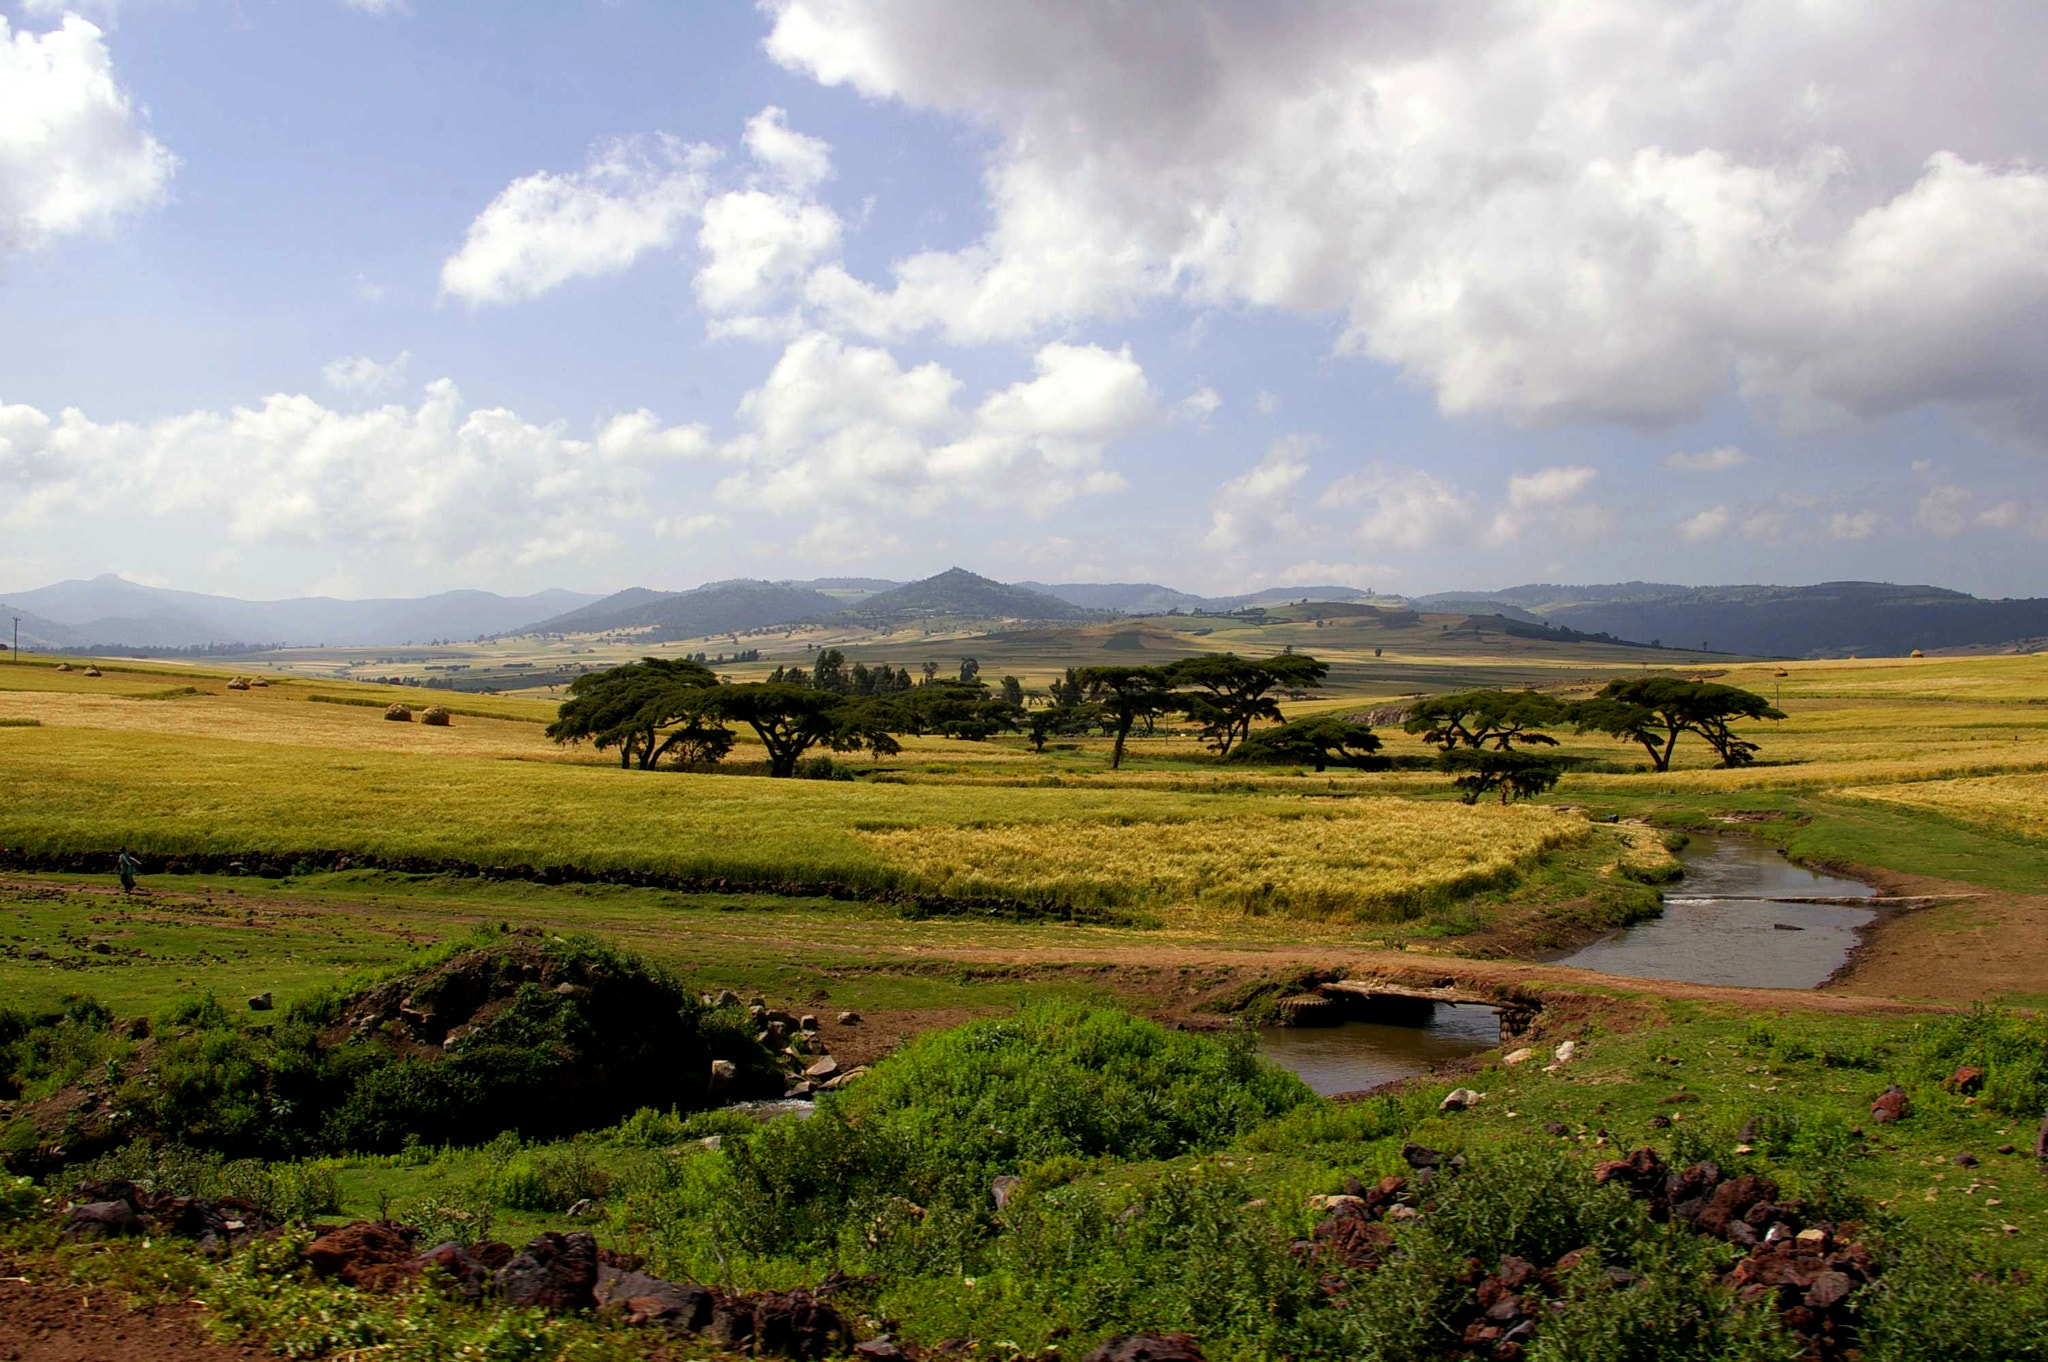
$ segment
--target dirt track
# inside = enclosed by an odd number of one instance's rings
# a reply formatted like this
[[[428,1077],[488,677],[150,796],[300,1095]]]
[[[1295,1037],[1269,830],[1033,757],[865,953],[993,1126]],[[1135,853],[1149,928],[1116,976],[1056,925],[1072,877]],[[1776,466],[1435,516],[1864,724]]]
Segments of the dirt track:
[[[55,1277],[49,1263],[0,1261],[0,1362],[233,1362],[268,1355],[253,1343],[215,1343],[202,1332],[196,1307],[180,1305],[131,1309],[112,1292],[95,1296]]]

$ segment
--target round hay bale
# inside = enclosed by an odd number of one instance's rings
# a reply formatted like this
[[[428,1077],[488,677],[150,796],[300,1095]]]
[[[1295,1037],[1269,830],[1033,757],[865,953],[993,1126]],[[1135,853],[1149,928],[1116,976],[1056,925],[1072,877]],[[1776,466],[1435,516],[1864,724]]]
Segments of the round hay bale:
[[[384,718],[389,721],[409,723],[413,721],[413,713],[409,707],[401,703],[393,703],[384,711]]]
[[[226,689],[231,690],[245,691],[249,689],[251,684],[247,678],[238,676],[227,683]]]
[[[72,664],[65,662],[61,662],[56,665],[56,670],[60,672],[70,672],[74,670]]]
[[[83,674],[87,677],[97,678],[102,676],[101,670],[95,666],[89,666],[85,669]]]
[[[267,688],[270,684],[266,679],[260,678],[254,678],[250,681],[250,685],[255,688]]]
[[[1785,678],[1790,676],[1789,671],[1781,668],[1775,671],[1774,676],[1778,678]]]
[[[1924,658],[1924,651],[1916,648],[1910,652],[1910,657],[1915,658]]]
[[[420,717],[420,722],[426,725],[437,726],[450,726],[451,720],[450,711],[444,707],[437,705],[426,709]]]

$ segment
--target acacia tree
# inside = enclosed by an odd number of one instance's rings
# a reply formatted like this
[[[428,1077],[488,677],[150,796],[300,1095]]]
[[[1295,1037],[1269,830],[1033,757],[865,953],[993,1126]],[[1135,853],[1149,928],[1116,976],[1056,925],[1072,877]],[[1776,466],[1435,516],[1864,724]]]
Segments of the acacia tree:
[[[1487,750],[1474,747],[1446,747],[1438,759],[1439,768],[1454,775],[1453,785],[1461,791],[1462,802],[1473,805],[1485,794],[1497,790],[1503,805],[1514,799],[1531,798],[1554,787],[1563,773],[1563,764],[1554,758],[1505,748]]]
[[[1203,725],[1202,735],[1220,756],[1227,757],[1234,745],[1248,738],[1253,723],[1259,719],[1281,720],[1282,714],[1271,692],[1278,688],[1299,689],[1320,687],[1330,668],[1312,656],[1289,653],[1263,659],[1242,659],[1233,654],[1207,655],[1184,660],[1168,668],[1175,684],[1195,688],[1184,704],[1190,717]]]
[[[731,721],[748,724],[768,752],[771,777],[793,776],[798,761],[808,749],[823,744],[841,752],[868,748],[880,756],[899,750],[891,734],[900,729],[901,719],[892,706],[880,701],[852,699],[788,683],[765,682],[720,686],[705,698],[707,710]]]
[[[641,770],[651,769],[673,750],[684,764],[719,760],[731,748],[732,734],[714,722],[708,722],[704,698],[719,685],[715,674],[700,664],[686,659],[651,658],[579,676],[569,684],[569,698],[559,707],[557,719],[544,730],[547,737],[563,745],[590,741],[597,749],[620,748],[622,770],[637,762]]]
[[[1318,773],[1332,765],[1357,769],[1385,769],[1389,763],[1377,755],[1383,743],[1367,724],[1326,716],[1296,720],[1257,732],[1244,740],[1237,749],[1237,759],[1247,761],[1272,761],[1311,764]]]
[[[1026,720],[1026,735],[1034,751],[1042,754],[1047,740],[1054,736],[1070,736],[1082,734],[1101,719],[1094,706],[1085,705],[1053,704],[1030,711]]]
[[[1447,750],[1460,746],[1476,750],[1490,745],[1497,751],[1510,751],[1515,744],[1555,746],[1558,740],[1539,730],[1567,722],[1571,715],[1569,708],[1555,697],[1531,690],[1518,691],[1480,690],[1425,698],[1411,706],[1404,727],[1407,732],[1421,735],[1424,741]]]
[[[1173,693],[1171,669],[1162,667],[1120,665],[1082,668],[1077,674],[1078,683],[1096,703],[1106,728],[1113,733],[1112,770],[1119,769],[1128,735],[1137,722],[1185,709],[1186,699]]]
[[[1668,771],[1679,736],[1689,731],[1705,739],[1720,757],[1723,768],[1751,764],[1759,746],[1736,735],[1729,725],[1735,719],[1780,720],[1787,716],[1758,694],[1726,685],[1667,677],[1647,677],[1610,682],[1592,699],[1574,706],[1572,713],[1579,732],[1597,731],[1644,746],[1657,772]]]

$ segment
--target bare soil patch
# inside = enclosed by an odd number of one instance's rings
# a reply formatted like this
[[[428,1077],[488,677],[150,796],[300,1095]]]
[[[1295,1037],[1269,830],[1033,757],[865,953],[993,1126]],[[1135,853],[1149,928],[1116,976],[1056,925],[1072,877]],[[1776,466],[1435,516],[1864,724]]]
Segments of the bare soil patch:
[[[230,1362],[269,1355],[254,1343],[219,1343],[205,1336],[197,1308],[182,1304],[131,1307],[111,1292],[92,1293],[65,1283],[47,1263],[0,1260],[0,1362]]]

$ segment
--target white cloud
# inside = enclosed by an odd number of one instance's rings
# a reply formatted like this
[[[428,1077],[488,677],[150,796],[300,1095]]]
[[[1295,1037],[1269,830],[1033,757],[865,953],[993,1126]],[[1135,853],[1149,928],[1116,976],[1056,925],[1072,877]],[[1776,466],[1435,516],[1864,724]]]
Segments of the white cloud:
[[[1334,482],[1320,498],[1325,507],[1367,506],[1367,512],[1357,528],[1359,538],[1370,545],[1415,550],[1466,532],[1475,516],[1474,498],[1447,481],[1420,469],[1399,469],[1377,466]]]
[[[119,12],[124,6],[126,0],[20,0],[20,10],[28,18],[47,21],[59,19],[70,13],[95,16],[100,24],[111,27],[118,18]]]
[[[1205,384],[1199,387],[1187,397],[1175,404],[1175,412],[1184,419],[1200,423],[1204,422],[1223,406],[1223,400],[1214,388]]]
[[[1310,468],[1308,456],[1322,445],[1320,438],[1309,434],[1293,434],[1273,441],[1257,465],[1223,484],[1212,499],[1211,522],[1202,546],[1211,552],[1228,554],[1294,537],[1299,533],[1302,524],[1292,505],[1298,488]]]
[[[1747,464],[1750,460],[1748,453],[1738,447],[1722,446],[1716,448],[1695,452],[1673,452],[1664,457],[1665,466],[1677,471],[1701,473],[1713,473],[1729,471]]]
[[[342,0],[343,5],[347,8],[379,17],[394,16],[409,16],[413,13],[410,0]]]
[[[1262,388],[1257,395],[1255,403],[1255,408],[1260,415],[1269,416],[1276,414],[1281,407],[1281,400],[1277,395]]]
[[[992,130],[986,235],[965,248],[900,259],[880,287],[831,264],[812,278],[811,299],[837,325],[892,339],[931,329],[959,343],[1025,337],[1172,296],[1198,307],[1258,306],[1343,316],[1342,349],[1375,357],[1433,389],[1442,408],[1541,424],[1593,419],[1662,424],[1695,415],[1732,387],[1797,424],[1878,417],[1923,404],[1945,405],[1990,434],[2037,446],[2048,415],[2048,370],[2032,340],[2048,320],[2048,176],[2023,158],[2040,155],[2036,61],[2048,38],[2048,7],[2009,6],[1995,23],[1960,26],[1933,0],[1875,7],[1767,1],[1593,0],[1577,5],[1383,6],[1304,0],[1281,21],[1250,0],[1131,6],[959,5],[947,0],[771,0],[770,57],[821,82],[952,114]]]
[[[757,190],[747,190],[718,195],[705,205],[697,242],[707,258],[695,277],[695,293],[706,310],[722,313],[763,307],[801,278],[814,260],[839,248],[841,220],[827,207]]]
[[[829,144],[821,139],[794,131],[788,127],[786,111],[770,105],[748,121],[743,132],[743,141],[752,158],[793,193],[806,194],[832,175]]]
[[[478,573],[590,554],[612,541],[605,526],[643,516],[646,497],[677,460],[710,448],[701,427],[663,427],[644,411],[613,419],[589,438],[574,437],[560,424],[535,424],[508,410],[469,407],[450,380],[430,382],[417,406],[388,405],[345,414],[304,395],[279,394],[227,412],[195,411],[146,423],[97,422],[74,408],[53,417],[27,406],[0,406],[0,519],[25,530],[125,514],[215,526],[229,544],[363,551],[420,568]]]
[[[1930,489],[1922,498],[1915,513],[1915,523],[1922,529],[1941,538],[1952,538],[1964,532],[1969,526],[1973,496],[1966,488],[1945,484]]]
[[[1718,505],[1704,510],[1679,523],[1677,528],[1681,536],[1689,542],[1702,543],[1719,538],[1727,529],[1732,518],[1728,506]]]
[[[69,13],[58,28],[42,34],[13,30],[0,15],[0,249],[42,246],[59,237],[104,230],[124,216],[164,201],[178,159],[146,130],[144,113],[118,81],[100,29]]]
[[[389,361],[380,362],[369,356],[350,356],[331,361],[322,367],[323,382],[331,390],[355,396],[375,396],[401,385],[411,358],[410,351],[403,351]]]
[[[723,457],[742,466],[719,489],[726,501],[783,510],[855,499],[925,513],[952,497],[1039,511],[1076,496],[1118,490],[1123,479],[1101,462],[1108,443],[1159,419],[1157,402],[1141,368],[1128,351],[1059,343],[1045,345],[1034,356],[1035,376],[989,394],[970,412],[956,405],[962,382],[935,361],[905,370],[889,352],[812,331],[791,342],[764,383],[743,397],[738,414],[749,429],[721,447]]]
[[[1547,468],[1532,474],[1511,476],[1509,480],[1509,505],[1515,509],[1554,505],[1569,501],[1587,488],[1597,477],[1597,471],[1587,466],[1574,465]]]
[[[1878,512],[1866,510],[1857,512],[1835,512],[1830,521],[1830,536],[1836,540],[1856,542],[1872,538],[1882,526],[1883,518]]]
[[[627,270],[646,252],[674,245],[686,223],[704,206],[709,165],[717,158],[712,149],[665,135],[612,141],[595,148],[584,170],[568,175],[542,171],[511,182],[471,223],[461,247],[442,264],[442,291],[475,306],[534,298],[573,279],[605,276]]]

